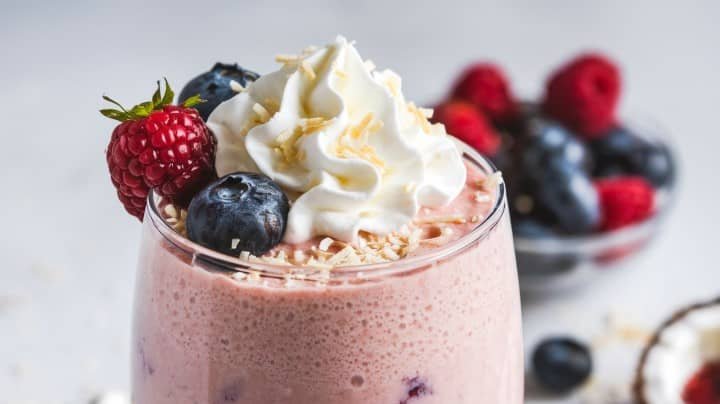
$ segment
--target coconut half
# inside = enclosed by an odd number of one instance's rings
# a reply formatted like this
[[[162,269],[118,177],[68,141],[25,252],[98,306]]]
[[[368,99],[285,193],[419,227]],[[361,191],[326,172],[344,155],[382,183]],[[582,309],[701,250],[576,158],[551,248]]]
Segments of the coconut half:
[[[679,311],[661,325],[649,342],[641,356],[633,388],[636,404],[682,404],[683,390],[690,379],[706,364],[720,360],[720,297],[711,301],[693,305]]]

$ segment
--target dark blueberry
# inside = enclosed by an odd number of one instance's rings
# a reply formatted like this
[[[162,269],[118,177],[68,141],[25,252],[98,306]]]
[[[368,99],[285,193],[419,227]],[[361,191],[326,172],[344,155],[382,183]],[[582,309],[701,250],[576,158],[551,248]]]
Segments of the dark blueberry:
[[[573,339],[566,337],[554,337],[542,341],[535,349],[532,356],[532,362],[534,374],[537,380],[550,391],[560,393],[568,392],[582,384],[591,374],[593,366],[592,358],[589,348],[585,345]]]
[[[572,254],[560,253],[554,254],[546,252],[538,253],[531,251],[517,250],[516,255],[518,268],[523,275],[532,275],[557,274],[574,269],[578,261],[578,257]],[[528,239],[540,239],[554,236],[558,233],[549,224],[538,219],[521,215],[514,215],[512,219],[513,234],[518,237]]]
[[[521,139],[517,149],[520,154],[521,164],[524,171],[539,169],[551,159],[562,159],[569,164],[582,169],[588,169],[591,165],[591,157],[584,144],[562,126],[547,120],[535,118],[529,121],[525,138]]]
[[[405,378],[403,381],[407,389],[407,393],[406,397],[399,402],[399,404],[407,404],[412,403],[414,399],[433,394],[432,389],[428,385],[425,380],[417,376],[410,378]]]
[[[259,74],[244,69],[236,64],[230,64],[216,63],[211,70],[200,75],[191,80],[182,90],[179,96],[179,102],[181,103],[192,96],[199,94],[206,102],[199,104],[195,106],[204,120],[207,120],[211,112],[221,103],[231,98],[238,93],[230,87],[230,82],[234,80],[244,87],[259,78]]]
[[[537,218],[542,217],[546,222],[553,223],[557,229],[569,234],[582,234],[591,232],[598,226],[600,219],[600,212],[598,196],[589,176],[581,169],[558,155],[545,161],[533,171],[526,171],[527,177],[521,181],[515,181],[521,183],[521,191],[513,190],[513,209]],[[514,186],[510,183],[509,190]]]
[[[192,199],[188,209],[187,226],[188,237],[199,244],[226,254],[237,256],[243,251],[247,251],[257,256],[262,255],[280,242],[284,234],[289,208],[289,201],[278,185],[265,175],[253,173],[233,173],[225,176],[212,183]]]
[[[654,185],[660,187],[672,185],[675,177],[675,163],[669,149],[664,145],[655,143],[635,134],[624,127],[617,127],[604,137],[593,141],[589,145],[596,162],[593,174],[599,177],[609,177],[623,175],[641,175]]]

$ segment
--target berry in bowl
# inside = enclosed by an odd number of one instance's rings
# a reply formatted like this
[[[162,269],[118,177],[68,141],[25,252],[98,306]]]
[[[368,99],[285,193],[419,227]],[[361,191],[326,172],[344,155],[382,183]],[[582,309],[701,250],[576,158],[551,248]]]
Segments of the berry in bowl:
[[[445,124],[448,131],[490,158],[503,173],[507,184],[521,284],[525,291],[556,289],[573,286],[593,275],[634,255],[655,235],[671,203],[677,173],[675,159],[662,130],[653,120],[619,119],[617,112],[622,84],[620,69],[609,59],[601,54],[590,53],[580,55],[555,71],[548,80],[543,98],[538,101],[522,101],[513,95],[507,76],[496,64],[480,63],[470,66],[459,77],[448,99],[436,108],[435,121]]]

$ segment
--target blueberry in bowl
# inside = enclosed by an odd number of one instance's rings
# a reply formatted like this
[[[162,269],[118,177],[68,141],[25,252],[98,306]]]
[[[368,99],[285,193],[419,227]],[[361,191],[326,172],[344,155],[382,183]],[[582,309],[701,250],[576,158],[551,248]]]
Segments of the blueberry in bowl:
[[[650,120],[620,118],[618,107],[622,90],[622,79],[619,67],[607,57],[596,53],[588,53],[577,57],[553,72],[547,81],[544,95],[538,100],[521,100],[514,95],[508,83],[498,84],[498,80],[508,80],[495,64],[477,64],[463,73],[452,92],[449,100],[440,104],[434,121],[445,124],[449,133],[472,145],[493,145],[479,152],[487,155],[503,173],[507,186],[521,286],[524,291],[546,291],[573,287],[607,271],[598,270],[614,267],[641,250],[656,234],[672,203],[678,172],[674,151],[660,126]],[[459,125],[471,121],[484,121],[487,125]],[[454,115],[447,112],[450,108],[457,110]],[[469,118],[473,113],[481,116]]]

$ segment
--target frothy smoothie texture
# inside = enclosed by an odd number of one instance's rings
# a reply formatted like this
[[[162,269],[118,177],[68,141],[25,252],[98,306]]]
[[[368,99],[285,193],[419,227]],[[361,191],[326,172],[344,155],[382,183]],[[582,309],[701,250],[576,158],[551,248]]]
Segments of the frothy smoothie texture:
[[[352,43],[340,37],[325,47],[305,49],[300,55],[278,55],[279,69],[248,83],[229,82],[235,95],[219,104],[207,118],[207,127],[215,140],[215,171],[219,179],[191,200],[189,208],[160,192],[151,193],[145,217],[135,302],[133,342],[133,403],[138,404],[341,404],[461,404],[520,404],[523,399],[523,368],[519,297],[513,245],[501,176],[479,155],[446,133],[444,126],[428,122],[432,112],[404,99],[399,76],[362,59]],[[219,249],[194,240],[217,236],[217,228],[232,233],[231,220],[246,220],[255,205],[260,212]],[[237,195],[252,192],[251,203]]]

